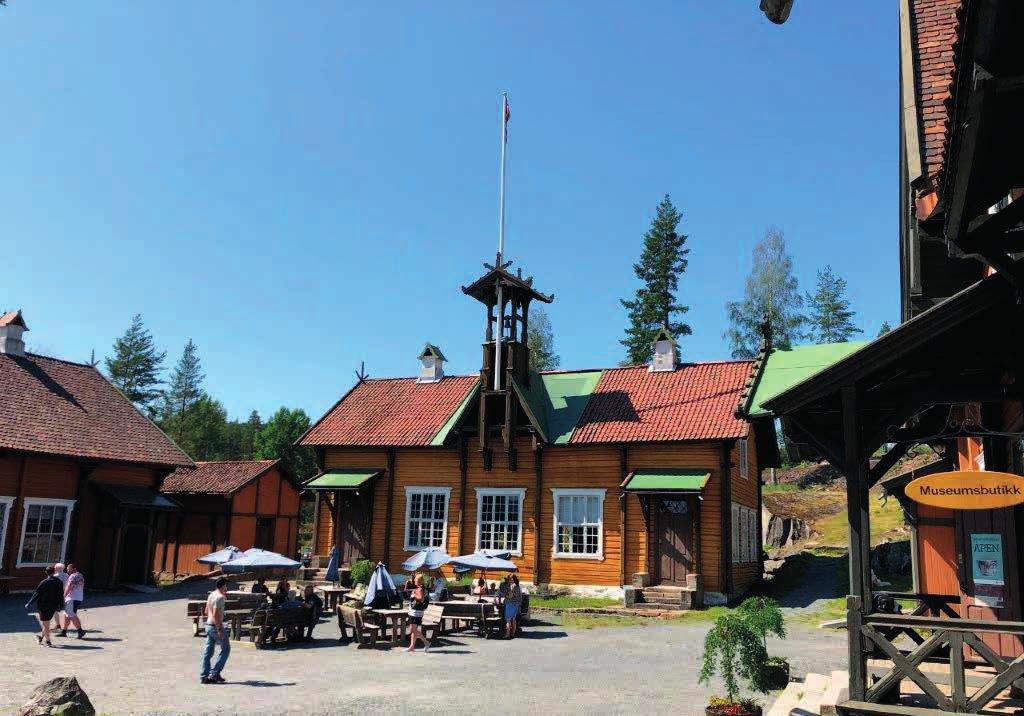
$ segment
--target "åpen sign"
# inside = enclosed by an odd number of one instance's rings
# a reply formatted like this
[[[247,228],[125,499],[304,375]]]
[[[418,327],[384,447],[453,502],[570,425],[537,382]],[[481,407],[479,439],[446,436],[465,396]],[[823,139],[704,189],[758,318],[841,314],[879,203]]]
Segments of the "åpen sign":
[[[1024,478],[1015,474],[984,471],[958,471],[932,474],[915,479],[906,486],[905,493],[910,499],[925,505],[956,510],[975,510],[1005,508],[1024,503]]]

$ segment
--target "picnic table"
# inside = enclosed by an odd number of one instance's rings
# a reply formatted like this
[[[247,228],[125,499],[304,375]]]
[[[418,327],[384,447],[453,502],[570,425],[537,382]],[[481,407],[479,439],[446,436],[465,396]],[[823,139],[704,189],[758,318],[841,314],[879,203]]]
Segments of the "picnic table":
[[[390,626],[391,632],[392,643],[396,644],[400,642],[405,633],[405,627],[408,617],[408,613],[406,609],[398,608],[386,608],[384,609],[372,609],[366,610],[371,614],[381,617],[384,622],[381,626],[385,627]]]
[[[324,595],[325,611],[329,611],[333,612],[342,599],[352,591],[353,589],[339,586],[324,585],[316,588]]]
[[[497,611],[497,605],[491,601],[455,600],[446,600],[434,603],[443,608],[443,618],[455,622],[467,621],[474,624],[481,636],[488,638],[492,630],[500,630],[503,621]]]

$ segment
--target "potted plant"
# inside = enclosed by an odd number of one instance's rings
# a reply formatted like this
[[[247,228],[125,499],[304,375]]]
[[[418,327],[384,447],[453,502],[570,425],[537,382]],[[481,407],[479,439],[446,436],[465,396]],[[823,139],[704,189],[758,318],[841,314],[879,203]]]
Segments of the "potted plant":
[[[738,607],[760,638],[767,654],[767,635],[772,634],[780,638],[786,638],[786,634],[783,615],[777,603],[772,599],[765,597],[753,597],[746,600]],[[778,689],[785,688],[790,679],[790,664],[784,657],[769,656],[764,665],[764,680],[769,689]]]
[[[707,685],[717,672],[721,677],[726,688],[726,697],[713,697],[705,710],[706,716],[761,716],[762,712],[760,705],[750,699],[740,698],[740,679],[745,680],[754,691],[764,692],[768,690],[764,680],[764,666],[768,658],[762,640],[745,613],[738,609],[727,611],[718,618],[706,637],[701,671],[699,678],[700,683]]]

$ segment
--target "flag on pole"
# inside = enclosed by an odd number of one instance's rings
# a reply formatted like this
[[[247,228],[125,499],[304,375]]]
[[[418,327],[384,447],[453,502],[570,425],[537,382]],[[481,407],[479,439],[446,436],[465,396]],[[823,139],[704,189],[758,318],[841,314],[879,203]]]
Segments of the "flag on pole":
[[[503,116],[504,120],[504,128],[503,137],[505,142],[507,143],[507,128],[510,117],[510,108],[507,95],[504,95],[504,112]]]

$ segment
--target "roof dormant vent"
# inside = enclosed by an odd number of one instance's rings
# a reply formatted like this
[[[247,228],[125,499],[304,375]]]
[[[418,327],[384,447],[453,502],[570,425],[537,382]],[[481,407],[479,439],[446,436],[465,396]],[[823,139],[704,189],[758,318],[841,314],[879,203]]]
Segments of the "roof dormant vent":
[[[441,381],[444,376],[443,369],[443,365],[446,359],[440,349],[433,344],[427,343],[419,355],[419,359],[421,364],[418,376],[416,380],[417,383],[433,383]]]
[[[28,329],[20,310],[0,314],[0,353],[22,357],[25,353],[25,345],[21,335]]]
[[[670,372],[675,371],[678,365],[678,347],[671,333],[664,326],[657,333],[653,342],[653,355],[650,367],[650,372]]]

